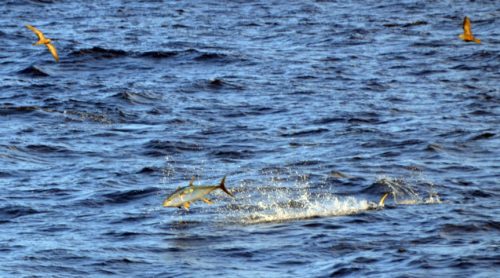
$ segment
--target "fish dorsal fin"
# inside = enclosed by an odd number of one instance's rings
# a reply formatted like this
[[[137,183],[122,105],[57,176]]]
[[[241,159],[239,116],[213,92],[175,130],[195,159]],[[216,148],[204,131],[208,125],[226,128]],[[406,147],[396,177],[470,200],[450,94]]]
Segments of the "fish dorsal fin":
[[[194,177],[193,175],[189,183],[189,186],[192,187],[195,185],[193,184],[195,179],[195,175]]]

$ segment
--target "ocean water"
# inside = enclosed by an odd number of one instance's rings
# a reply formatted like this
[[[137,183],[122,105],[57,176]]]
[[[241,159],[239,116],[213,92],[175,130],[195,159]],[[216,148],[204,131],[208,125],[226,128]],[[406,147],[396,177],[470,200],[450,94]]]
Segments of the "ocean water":
[[[0,253],[0,277],[430,277],[497,277],[500,270],[500,27],[500,6],[497,1],[158,1],[96,0],[82,1],[50,0],[26,1],[6,0],[0,4]],[[193,175],[197,185],[216,184],[227,174],[226,187],[236,195],[232,199],[217,189],[209,197],[215,204],[193,203],[189,211],[162,207],[163,200],[179,186],[186,186]],[[37,37],[23,25],[33,24],[53,40],[61,60],[57,64],[44,46],[32,46]],[[465,43],[458,38],[465,15],[471,18],[473,32],[483,43]],[[376,205],[384,193],[390,193],[384,207]]]

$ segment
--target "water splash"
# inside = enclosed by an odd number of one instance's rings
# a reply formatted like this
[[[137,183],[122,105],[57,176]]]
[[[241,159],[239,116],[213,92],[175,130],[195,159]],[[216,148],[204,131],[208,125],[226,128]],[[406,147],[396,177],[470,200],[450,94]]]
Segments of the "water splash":
[[[368,210],[377,208],[376,204],[370,201],[356,198],[351,196],[345,197],[340,197],[330,193],[311,193],[306,182],[296,182],[291,187],[286,187],[273,179],[270,186],[259,187],[255,189],[248,188],[242,188],[233,203],[225,207],[221,208],[221,214],[225,215],[224,221],[243,224],[252,224],[289,221],[322,217],[338,216],[356,214]]]
[[[248,181],[244,181],[237,186],[229,188],[237,196],[233,199],[229,199],[222,191],[214,191],[211,197],[218,206],[214,207],[201,205],[195,207],[198,211],[194,214],[182,211],[178,212],[188,219],[196,219],[204,214],[217,215],[215,221],[219,223],[234,223],[247,225],[263,223],[275,223],[323,217],[343,216],[357,214],[370,210],[383,209],[384,205],[378,205],[379,198],[383,196],[376,192],[376,198],[372,199],[356,196],[340,196],[330,192],[316,192],[307,179],[291,179],[295,181],[268,176],[268,181],[261,185]],[[441,201],[431,182],[417,183],[409,179],[381,176],[376,181],[373,186],[377,188],[383,187],[385,192],[389,192],[393,198],[392,203],[398,205],[439,204]],[[429,197],[422,197],[426,191]],[[181,215],[171,215],[176,218]],[[426,188],[421,188],[424,183]]]
[[[374,204],[366,200],[360,200],[354,197],[340,198],[332,195],[330,197],[312,200],[310,199],[300,201],[298,207],[293,201],[286,205],[270,203],[272,204],[259,203],[259,206],[254,210],[247,211],[241,214],[239,219],[242,224],[252,224],[289,221],[322,217],[339,216],[355,214],[374,208]]]
[[[240,189],[236,199],[229,205],[222,208],[220,213],[226,216],[224,220],[244,224],[253,224],[289,221],[322,217],[342,216],[362,213],[369,210],[382,209],[383,205],[378,204],[370,200],[352,196],[339,196],[329,192],[317,193],[311,193],[308,181],[297,181],[289,187],[283,186],[282,182],[271,178],[270,185],[258,187],[253,189],[247,184]],[[418,183],[409,179],[385,177],[377,178],[376,184],[386,187],[393,197],[395,205],[439,204],[441,201],[432,183],[425,182],[426,188],[421,190],[422,181]],[[427,192],[428,197],[421,197]]]
[[[396,205],[404,205],[427,204],[437,204],[441,203],[440,197],[435,190],[434,184],[430,182],[420,179],[416,180],[401,178],[395,178],[384,176],[382,176],[377,179],[376,184],[387,187],[389,192],[392,196]],[[423,184],[425,188],[422,190],[418,190],[417,187],[418,184]],[[422,197],[423,193],[429,196],[427,197]]]

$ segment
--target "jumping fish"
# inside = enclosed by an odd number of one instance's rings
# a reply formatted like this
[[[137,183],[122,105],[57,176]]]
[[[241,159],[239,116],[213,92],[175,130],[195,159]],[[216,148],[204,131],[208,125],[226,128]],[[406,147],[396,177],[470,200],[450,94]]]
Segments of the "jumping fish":
[[[472,33],[471,28],[471,23],[469,17],[465,16],[464,20],[463,21],[463,27],[464,33],[459,35],[459,38],[467,42],[471,42],[472,41],[478,43],[480,43],[480,39],[475,38]]]
[[[205,196],[216,189],[220,189],[232,197],[235,197],[225,188],[225,182],[226,176],[224,176],[218,185],[201,186],[197,186],[193,185],[194,176],[190,181],[188,186],[180,188],[167,197],[163,203],[163,207],[177,207],[179,208],[184,207],[184,209],[188,210],[190,206],[194,201],[201,200],[208,204],[214,203],[205,197]]]
[[[39,40],[35,43],[32,45],[45,45],[58,63],[59,59],[55,46],[52,44],[50,39],[46,38],[42,32],[36,28],[30,25],[26,25],[27,28],[36,34]]]

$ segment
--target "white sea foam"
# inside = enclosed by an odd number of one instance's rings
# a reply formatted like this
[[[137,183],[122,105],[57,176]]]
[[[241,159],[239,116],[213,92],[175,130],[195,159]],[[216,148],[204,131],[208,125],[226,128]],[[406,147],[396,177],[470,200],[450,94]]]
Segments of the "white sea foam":
[[[249,189],[243,190],[238,193],[233,201],[232,205],[222,208],[225,219],[233,222],[245,224],[251,224],[288,221],[311,218],[335,216],[355,214],[376,207],[376,204],[367,200],[359,199],[351,196],[347,197],[342,197],[329,193],[310,193],[308,185],[302,183],[298,183],[289,187],[285,187],[276,182],[272,182],[272,186],[261,187],[254,190]]]
[[[278,222],[295,220],[322,217],[336,216],[356,214],[360,212],[365,211],[373,207],[373,204],[366,200],[360,200],[354,197],[339,198],[335,196],[330,196],[332,197],[313,200],[307,199],[300,202],[301,206],[297,207],[293,207],[274,204],[265,204],[261,202],[258,209],[254,211],[243,212],[240,219],[243,224],[252,224],[272,222]]]

